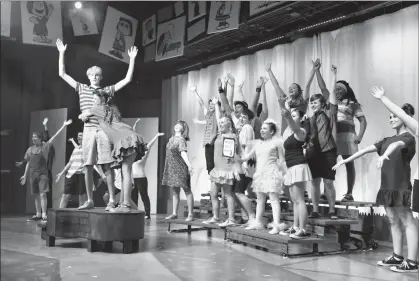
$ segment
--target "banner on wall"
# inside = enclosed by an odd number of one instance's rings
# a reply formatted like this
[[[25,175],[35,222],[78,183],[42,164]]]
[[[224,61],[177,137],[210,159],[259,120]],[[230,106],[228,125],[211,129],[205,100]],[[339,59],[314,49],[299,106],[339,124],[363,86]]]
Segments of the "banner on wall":
[[[21,4],[22,39],[23,43],[50,46],[55,46],[56,41],[58,38],[62,38],[62,33],[61,2],[43,1],[22,1]]]
[[[208,29],[207,34],[223,32],[230,30],[238,29],[239,25],[240,7],[241,2],[237,1],[214,1],[216,2],[211,2],[211,6],[208,25]]]
[[[130,47],[134,46],[138,21],[132,17],[125,14],[111,7],[108,7],[100,44],[99,48],[99,52],[116,59],[124,62],[129,63],[128,51]]]
[[[172,20],[158,25],[157,37],[156,52],[156,61],[158,61],[175,57],[182,56],[184,49],[184,44],[185,30],[186,18],[187,17],[183,16]]]
[[[156,15],[152,15],[152,16],[143,21],[142,28],[142,45],[145,46],[155,41],[156,39]]]
[[[11,2],[9,1],[1,1],[1,36],[8,37],[10,37],[10,32],[11,14]]]
[[[71,16],[71,21],[73,29],[74,35],[77,36],[89,35],[98,34],[98,31],[97,27],[93,10],[90,8],[85,8],[81,9],[75,9],[72,15]]]
[[[250,5],[249,12],[250,16],[253,16],[257,14],[265,12],[276,6],[277,6],[283,1],[250,1]]]
[[[206,15],[206,1],[189,1],[188,4],[188,22],[194,21],[194,20]]]

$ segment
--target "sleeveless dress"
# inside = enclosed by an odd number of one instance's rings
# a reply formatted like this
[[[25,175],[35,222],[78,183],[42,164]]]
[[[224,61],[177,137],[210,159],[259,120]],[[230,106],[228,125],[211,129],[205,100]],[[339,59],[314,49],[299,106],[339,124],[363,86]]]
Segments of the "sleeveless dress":
[[[283,187],[284,177],[284,173],[280,168],[277,162],[280,156],[278,152],[278,147],[282,147],[282,140],[278,139],[274,139],[267,141],[258,141],[255,146],[256,163],[256,170],[253,176],[253,180],[252,187],[254,192],[271,193],[269,192],[277,193],[281,193]]]
[[[217,134],[214,144],[214,167],[209,174],[211,181],[216,183],[221,184],[233,185],[235,178],[234,174],[238,172],[240,168],[239,164],[232,158],[228,158],[223,156],[222,151],[223,153],[223,144],[224,138],[233,138],[236,140],[235,145],[236,143],[235,152],[235,156],[237,155],[238,141],[236,135],[232,133],[226,134]]]

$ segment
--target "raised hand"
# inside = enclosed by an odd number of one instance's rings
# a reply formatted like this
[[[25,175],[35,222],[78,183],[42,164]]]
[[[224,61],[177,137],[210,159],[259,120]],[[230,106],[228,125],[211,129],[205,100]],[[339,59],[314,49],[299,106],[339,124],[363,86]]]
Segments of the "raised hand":
[[[318,70],[320,69],[321,65],[320,59],[318,57],[314,62],[312,59],[311,63],[313,64],[313,69],[317,71]]]
[[[234,76],[230,75],[232,74],[230,73],[227,74],[228,79],[228,83],[232,86],[234,86],[235,82],[235,80]]]
[[[48,122],[48,118],[45,118],[43,121],[43,126],[46,126]]]
[[[72,122],[72,119],[68,119],[70,120],[65,121],[63,125],[63,126],[67,126],[71,124],[72,124],[73,120]]]
[[[194,124],[199,124],[199,119],[197,118],[193,118],[192,121]]]
[[[263,83],[264,86],[269,80],[269,79],[270,78],[261,76],[260,78],[262,79]]]
[[[220,89],[222,86],[222,82],[220,78],[218,78],[217,81],[217,85]]]
[[[69,138],[68,140],[69,142],[73,142],[75,140],[73,138]]]
[[[226,85],[229,81],[229,76],[228,78],[227,76],[223,78],[224,85],[225,83]]]
[[[291,117],[291,113],[288,109],[284,108],[282,108],[281,112],[282,116],[284,116],[286,118]]]
[[[56,44],[57,48],[59,52],[65,52],[67,47],[67,44],[64,45],[62,41],[60,40],[62,39],[57,39]]]
[[[263,84],[263,79],[261,76],[260,79],[257,80],[257,85],[256,86],[257,88],[261,88]]]
[[[332,170],[336,171],[339,167],[347,163],[346,162],[345,160],[340,160],[342,161],[339,161],[336,165],[332,167]]]
[[[265,68],[267,72],[271,71],[271,62],[270,62],[266,64]]]
[[[245,82],[244,81],[240,84],[239,84],[238,88],[240,89],[238,90],[242,90]]]
[[[196,92],[197,91],[197,87],[195,86],[193,86],[189,89],[193,92]]]
[[[128,56],[131,58],[135,58],[137,55],[138,50],[136,46],[132,46],[128,51]]]
[[[337,73],[337,67],[336,66],[332,64],[331,69],[332,72],[336,77]]]
[[[164,136],[164,133],[159,132],[157,135],[160,137],[160,136]]]
[[[220,99],[216,96],[212,98],[211,101],[213,105],[218,105],[219,100]]]
[[[376,86],[374,86],[374,88],[373,86],[371,90],[371,94],[374,98],[378,99],[382,99],[380,98],[384,97],[385,93],[384,89],[381,86],[380,88]]]
[[[23,162],[15,162],[15,166],[17,167],[21,167],[23,164]]]
[[[380,156],[377,160],[377,164],[376,165],[377,169],[381,169],[383,165],[385,160],[390,160],[388,156],[384,155]]]

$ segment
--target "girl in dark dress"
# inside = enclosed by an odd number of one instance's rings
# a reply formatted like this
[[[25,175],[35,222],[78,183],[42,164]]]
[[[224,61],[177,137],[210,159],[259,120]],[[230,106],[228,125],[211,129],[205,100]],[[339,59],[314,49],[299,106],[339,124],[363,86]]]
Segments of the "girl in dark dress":
[[[391,113],[390,118],[391,127],[396,131],[396,135],[384,139],[357,152],[349,158],[342,160],[332,168],[335,170],[340,166],[356,159],[368,153],[377,152],[380,156],[377,161],[377,168],[382,168],[381,177],[381,184],[376,201],[378,205],[383,205],[390,221],[392,236],[394,253],[387,258],[377,263],[380,266],[386,266],[397,272],[417,272],[418,268],[417,258],[418,240],[417,224],[410,209],[412,185],[410,181],[411,175],[410,163],[415,154],[415,146],[416,144],[414,136],[409,133],[406,126],[400,118]],[[408,257],[404,262],[403,253],[403,228],[407,235]],[[412,116],[414,113],[414,108],[409,104],[405,104],[402,108],[406,114]]]

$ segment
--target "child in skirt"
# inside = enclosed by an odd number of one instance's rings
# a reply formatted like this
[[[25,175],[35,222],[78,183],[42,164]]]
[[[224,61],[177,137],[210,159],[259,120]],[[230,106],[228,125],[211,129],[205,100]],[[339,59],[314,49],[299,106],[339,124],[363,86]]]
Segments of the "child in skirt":
[[[377,163],[377,168],[381,168],[381,184],[380,189],[377,195],[376,203],[384,206],[388,217],[390,221],[392,236],[394,253],[387,258],[377,263],[380,266],[390,267],[391,270],[399,272],[418,272],[417,256],[418,242],[418,234],[417,223],[413,217],[412,210],[410,209],[411,201],[411,194],[412,186],[410,180],[411,172],[410,167],[410,163],[415,153],[415,138],[407,131],[406,126],[400,118],[391,113],[390,120],[391,127],[396,131],[396,135],[384,139],[359,151],[350,157],[339,162],[333,169],[335,169],[368,153],[377,152],[379,156]],[[407,239],[408,257],[404,262],[403,253],[403,234],[402,225],[405,229]],[[409,104],[405,104],[402,108],[406,114],[412,116],[414,112],[413,107]],[[383,95],[384,91],[381,92],[377,91],[374,94],[378,97]]]

